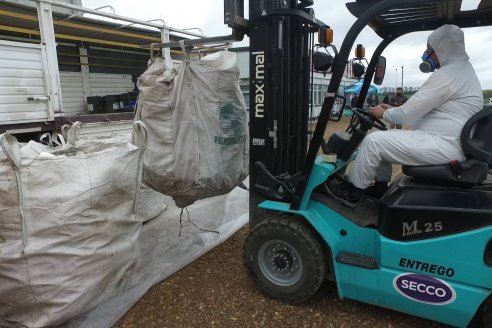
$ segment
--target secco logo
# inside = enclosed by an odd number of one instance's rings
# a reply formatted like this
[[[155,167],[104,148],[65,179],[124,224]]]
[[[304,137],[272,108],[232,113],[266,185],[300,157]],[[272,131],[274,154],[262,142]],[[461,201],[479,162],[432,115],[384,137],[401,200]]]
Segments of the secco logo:
[[[406,297],[415,301],[428,304],[439,305],[451,304],[456,298],[456,292],[450,285],[441,279],[414,273],[406,273],[398,275],[394,278],[393,283],[394,288],[401,294]]]

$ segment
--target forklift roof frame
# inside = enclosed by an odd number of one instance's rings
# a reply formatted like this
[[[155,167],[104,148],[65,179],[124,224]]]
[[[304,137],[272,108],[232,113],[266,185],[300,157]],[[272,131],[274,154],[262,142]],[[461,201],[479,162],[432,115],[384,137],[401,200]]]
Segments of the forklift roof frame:
[[[360,93],[360,98],[364,99],[370,85],[379,57],[387,46],[400,36],[413,32],[433,30],[445,24],[453,24],[462,28],[486,26],[492,25],[492,0],[482,0],[476,10],[466,11],[460,11],[462,0],[359,0],[345,4],[349,10],[357,19],[346,35],[332,69],[332,77],[329,84],[328,89],[308,151],[302,174],[291,202],[291,209],[296,210],[300,209],[306,186],[321,144],[335,99],[336,94],[344,73],[345,67],[356,39],[365,26],[369,26],[383,39],[375,50],[369,63]]]

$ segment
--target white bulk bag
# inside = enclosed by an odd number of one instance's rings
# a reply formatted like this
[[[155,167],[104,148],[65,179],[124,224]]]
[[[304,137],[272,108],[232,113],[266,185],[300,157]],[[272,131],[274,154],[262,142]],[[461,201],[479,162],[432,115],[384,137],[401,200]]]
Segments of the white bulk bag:
[[[137,263],[139,249],[135,246],[141,230],[141,223],[135,217],[141,178],[145,132],[139,121],[135,126],[135,135],[140,147],[125,142],[107,143],[95,142],[77,146],[67,146],[54,150],[37,143],[20,146],[14,137],[6,134],[0,135],[0,206],[0,325],[17,326],[39,327],[58,324],[97,305],[101,302],[122,292],[129,283],[128,278]]]
[[[149,137],[148,145],[144,157],[144,182],[149,186],[165,194],[172,196],[179,207],[186,206],[199,199],[227,193],[235,187],[247,176],[249,159],[247,113],[243,97],[239,87],[239,70],[236,53],[222,51],[195,61],[175,62],[172,67],[167,67],[163,58],[157,58],[138,80],[139,95],[136,118],[146,124]]]
[[[166,196],[152,189],[144,184],[141,184],[140,188],[139,199],[136,212],[137,219],[143,223],[151,220],[155,218],[167,209]]]

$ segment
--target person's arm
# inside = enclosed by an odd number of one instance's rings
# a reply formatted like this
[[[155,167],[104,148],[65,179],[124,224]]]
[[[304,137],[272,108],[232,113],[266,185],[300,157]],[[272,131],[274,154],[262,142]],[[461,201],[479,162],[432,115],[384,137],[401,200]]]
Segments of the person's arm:
[[[429,79],[423,84],[419,91],[412,96],[406,103],[398,107],[391,108],[385,111],[384,116],[384,120],[393,124],[412,124],[416,121],[435,108],[440,106],[448,100],[451,95],[450,82],[451,82],[447,76],[441,72],[437,71],[431,75]]]
[[[386,110],[386,109],[381,106],[381,105],[377,105],[379,106],[370,107],[368,112],[369,112],[370,115],[378,119],[383,119],[384,114]]]
[[[390,105],[382,103],[373,107],[370,107],[368,111],[370,115],[374,116],[374,117],[379,119],[383,119],[384,114],[387,109],[392,108]]]
[[[378,105],[380,106],[384,109],[386,110],[390,108],[395,107],[388,104],[382,103]]]

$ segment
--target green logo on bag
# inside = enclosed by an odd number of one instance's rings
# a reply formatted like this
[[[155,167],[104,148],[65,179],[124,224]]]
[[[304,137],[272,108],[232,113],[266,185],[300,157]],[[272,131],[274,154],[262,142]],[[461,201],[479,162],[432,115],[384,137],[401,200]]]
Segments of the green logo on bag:
[[[223,137],[215,136],[215,142],[216,144],[229,145],[235,144],[242,143],[246,140],[245,136],[231,137]]]
[[[215,143],[223,145],[231,145],[243,143],[246,141],[245,126],[245,111],[241,108],[231,103],[227,103],[219,109],[219,121],[221,126],[222,136],[215,136]]]
[[[10,174],[6,172],[1,172],[0,175],[0,182],[11,182],[13,180],[11,174]]]

